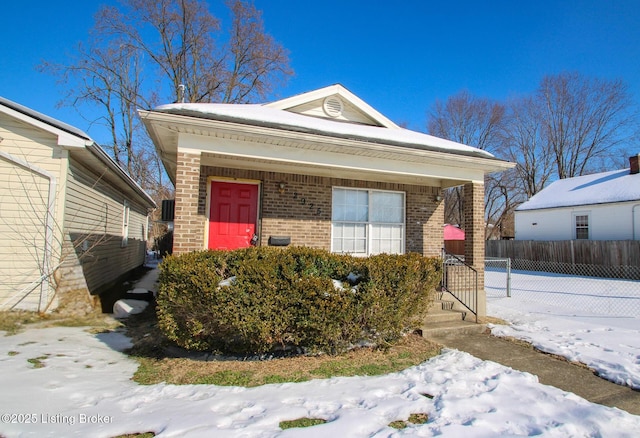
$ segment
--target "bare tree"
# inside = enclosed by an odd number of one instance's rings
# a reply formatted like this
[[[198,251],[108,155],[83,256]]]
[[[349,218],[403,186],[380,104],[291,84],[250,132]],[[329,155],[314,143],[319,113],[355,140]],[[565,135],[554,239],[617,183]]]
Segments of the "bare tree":
[[[467,91],[463,91],[443,101],[436,102],[429,114],[427,125],[429,133],[441,137],[464,144],[474,146],[495,153],[501,146],[500,137],[501,129],[505,113],[505,109],[503,105],[488,99],[473,96]],[[464,218],[463,187],[455,187],[445,192],[445,222],[461,225],[464,229]],[[498,195],[501,190],[494,190],[490,187],[485,187],[485,195]],[[500,179],[487,179],[486,185],[497,183]]]
[[[543,113],[538,101],[531,97],[522,97],[524,98],[512,99],[507,105],[507,114],[502,132],[504,158],[517,164],[513,177],[519,182],[514,187],[513,197],[522,202],[543,189],[554,173],[554,164],[553,151],[544,134],[543,119]]]
[[[231,0],[227,2],[232,18],[225,44],[218,44],[220,23],[209,11],[205,2],[198,0],[123,0],[118,7],[104,6],[96,13],[95,24],[87,43],[78,46],[75,58],[67,65],[43,63],[41,68],[58,76],[68,87],[67,103],[77,108],[82,115],[83,108],[99,108],[101,116],[91,123],[100,123],[107,127],[111,138],[110,153],[144,189],[151,191],[167,192],[164,172],[152,145],[141,128],[137,115],[137,108],[150,108],[158,102],[160,94],[167,93],[170,101],[242,103],[265,97],[291,74],[286,50],[265,33],[260,13],[251,3],[239,0]]]
[[[101,9],[96,18],[96,28],[99,34],[123,40],[137,51],[145,56],[169,82],[169,93],[172,101],[245,103],[258,98],[265,98],[271,91],[291,74],[287,51],[265,32],[261,14],[251,3],[239,0],[230,0],[226,3],[231,12],[232,19],[226,44],[219,43],[220,21],[209,12],[206,3],[199,0],[122,0],[121,8],[105,6]]]
[[[39,67],[43,70],[58,75],[61,81],[69,86],[67,93],[67,101],[79,109],[84,106],[98,109],[101,116],[91,122],[104,126],[110,134],[111,144],[107,147],[112,157],[138,181],[138,176],[135,172],[135,156],[138,152],[134,151],[135,136],[138,129],[137,108],[150,106],[155,98],[151,92],[148,99],[142,92],[144,84],[142,80],[142,66],[139,54],[129,46],[118,40],[111,41],[106,47],[101,43],[99,36],[93,35],[88,45],[78,44],[75,62],[67,66],[45,62]]]
[[[74,58],[66,65],[43,62],[41,69],[57,75],[68,88],[65,104],[73,105],[81,114],[87,109],[94,114],[97,107],[100,116],[90,122],[105,125],[110,135],[110,145],[105,146],[114,158],[152,197],[158,204],[171,196],[171,190],[159,157],[141,125],[137,115],[137,108],[150,108],[158,103],[160,94],[168,95],[167,101],[244,103],[265,98],[291,75],[287,51],[265,32],[261,14],[249,1],[227,0],[231,16],[227,36],[221,33],[220,21],[210,13],[205,2],[198,0],[122,0],[118,6],[102,6],[95,17],[95,23],[86,43],[78,45]]]
[[[562,73],[544,77],[535,96],[542,111],[540,116],[545,139],[553,153],[558,178],[569,178],[604,169],[613,157],[619,154],[619,148],[633,136],[631,130],[634,117],[630,96],[626,85],[620,80],[611,81],[585,77],[577,73]]]
[[[255,97],[262,98],[266,97],[276,86],[283,85],[285,79],[293,73],[288,64],[288,52],[269,35],[265,33],[261,13],[253,4],[237,0],[228,0],[227,5],[231,9],[233,17],[229,47],[228,51],[230,58],[223,101],[228,102],[239,103],[250,101]]]

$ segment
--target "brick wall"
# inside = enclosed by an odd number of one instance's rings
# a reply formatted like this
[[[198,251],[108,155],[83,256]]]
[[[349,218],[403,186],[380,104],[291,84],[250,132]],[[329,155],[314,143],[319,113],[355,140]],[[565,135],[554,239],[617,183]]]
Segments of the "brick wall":
[[[388,183],[359,181],[333,178],[247,170],[242,170],[202,166],[199,182],[199,191],[198,216],[205,217],[207,181],[208,177],[236,178],[240,180],[250,180],[261,181],[261,204],[259,229],[260,245],[267,245],[270,236],[290,236],[292,245],[308,246],[330,250],[331,244],[331,205],[332,187],[366,188],[406,192],[406,251],[420,253],[430,256],[439,256],[443,243],[443,204],[434,200],[436,195],[441,194],[439,188]],[[279,183],[284,183],[284,190],[279,189]],[[176,210],[179,205],[176,199]],[[204,222],[200,229],[204,230]],[[200,245],[204,241],[201,236]]]
[[[465,239],[465,260],[478,271],[478,317],[482,317],[486,316],[486,295],[484,289],[484,264],[485,242],[484,217],[484,183],[469,183],[464,186],[464,207]]]
[[[178,152],[177,159],[175,198],[174,240],[173,253],[179,254],[203,249],[205,218],[203,214],[204,208],[200,209],[200,200],[206,200],[199,183],[200,169],[200,154],[194,154]]]

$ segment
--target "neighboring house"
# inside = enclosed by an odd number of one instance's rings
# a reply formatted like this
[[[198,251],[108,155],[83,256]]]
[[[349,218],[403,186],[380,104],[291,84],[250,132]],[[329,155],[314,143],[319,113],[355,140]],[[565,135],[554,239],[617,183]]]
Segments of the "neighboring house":
[[[267,104],[170,104],[139,113],[175,186],[174,254],[197,250],[245,247],[251,245],[301,245],[364,256],[383,252],[392,253],[416,252],[429,256],[439,256],[443,245],[443,216],[442,189],[464,184],[468,242],[466,260],[483,272],[484,248],[484,174],[509,169],[511,164],[479,149],[401,128],[340,85],[334,85]]]
[[[457,226],[449,224],[444,224],[444,247],[445,251],[451,254],[458,255],[464,255],[465,243],[465,232]]]
[[[51,310],[71,296],[83,302],[68,305],[90,308],[94,301],[88,295],[100,293],[120,277],[143,264],[145,259],[149,209],[155,208],[155,202],[84,132],[4,98],[0,98],[0,258],[0,310],[23,309],[38,311]]]
[[[572,240],[576,239],[597,240],[640,240],[640,173],[638,173],[638,155],[630,157],[630,169],[619,170],[558,180],[554,182],[517,208],[515,212],[515,240]]]

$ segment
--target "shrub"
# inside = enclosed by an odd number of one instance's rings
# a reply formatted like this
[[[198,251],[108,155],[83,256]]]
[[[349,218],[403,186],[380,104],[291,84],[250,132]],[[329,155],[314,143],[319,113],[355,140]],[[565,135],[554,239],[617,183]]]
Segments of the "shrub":
[[[364,280],[359,286],[359,296],[362,302],[360,306],[361,310],[360,316],[362,325],[369,334],[376,340],[387,342],[397,339],[409,328],[415,328],[424,320],[433,297],[433,293],[440,280],[439,272],[440,266],[437,259],[424,257],[415,253],[404,255],[393,255],[383,254],[370,257],[363,262],[363,270],[361,274]]]
[[[157,302],[159,325],[168,338],[185,348],[199,350],[219,350],[237,353],[262,353],[278,348],[298,347],[311,351],[340,352],[359,341],[388,342],[396,339],[408,330],[413,329],[425,314],[439,276],[437,261],[414,254],[393,256],[383,255],[362,259],[304,247],[278,248],[254,247],[235,251],[206,251],[167,257],[160,266],[160,284]],[[335,287],[333,280],[342,280],[344,287]]]

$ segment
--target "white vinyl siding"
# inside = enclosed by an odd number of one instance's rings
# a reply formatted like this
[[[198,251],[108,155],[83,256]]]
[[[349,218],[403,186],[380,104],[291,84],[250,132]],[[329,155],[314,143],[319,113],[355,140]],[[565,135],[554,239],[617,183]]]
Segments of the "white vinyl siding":
[[[369,255],[383,253],[394,253],[399,254],[404,252],[405,216],[405,196],[403,192],[339,188],[334,188],[332,195],[332,252],[347,253],[358,255]]]

